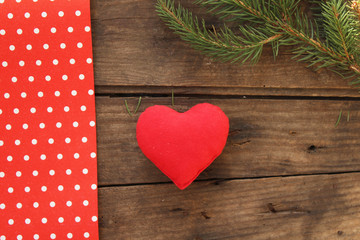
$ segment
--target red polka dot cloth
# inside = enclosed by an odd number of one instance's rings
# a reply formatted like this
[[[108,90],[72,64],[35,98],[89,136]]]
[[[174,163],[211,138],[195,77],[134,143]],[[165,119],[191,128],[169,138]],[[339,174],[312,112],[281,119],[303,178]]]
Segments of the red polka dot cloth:
[[[97,189],[95,107],[90,16],[90,0],[0,0],[0,240],[55,239],[98,239]]]

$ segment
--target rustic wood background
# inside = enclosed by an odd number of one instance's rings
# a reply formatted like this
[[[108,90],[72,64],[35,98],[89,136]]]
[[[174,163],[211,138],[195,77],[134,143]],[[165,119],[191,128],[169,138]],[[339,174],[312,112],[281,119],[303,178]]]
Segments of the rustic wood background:
[[[222,239],[263,240],[329,240],[336,239],[353,240],[360,239],[360,163],[360,96],[358,91],[349,87],[347,81],[328,71],[315,72],[292,60],[291,55],[283,50],[275,62],[270,49],[265,49],[259,64],[255,66],[217,63],[193,50],[169,30],[159,19],[154,10],[155,0],[91,0],[95,74],[97,118],[100,240],[132,239],[188,239],[199,240]],[[171,105],[171,90],[175,92],[175,109],[185,111],[197,103],[208,102],[219,105],[230,118],[230,132],[227,144],[222,155],[189,187],[183,191],[177,189],[141,152],[137,145],[135,131],[138,116],[147,107],[156,104]],[[130,109],[135,109],[139,95],[143,97],[139,113],[131,117],[127,113],[123,100],[128,99]],[[181,0],[182,4],[201,15],[205,12],[191,4],[192,0]],[[345,114],[338,127],[334,128],[340,109]],[[209,24],[219,25],[218,20],[209,18]],[[350,110],[350,122],[345,118]]]

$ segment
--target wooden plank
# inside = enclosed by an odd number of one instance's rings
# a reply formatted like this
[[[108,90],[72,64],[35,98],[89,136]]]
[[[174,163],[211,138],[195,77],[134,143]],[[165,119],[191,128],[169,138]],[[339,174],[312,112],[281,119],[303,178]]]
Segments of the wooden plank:
[[[192,98],[175,98],[175,109],[179,111],[186,111],[189,107],[202,102],[209,102],[220,106],[230,119],[230,133],[227,144],[222,155],[207,169],[200,175],[198,179],[229,178],[238,178],[321,173],[360,171],[360,154],[359,150],[360,138],[360,101],[311,100],[267,99],[214,99]],[[132,117],[127,114],[123,98],[96,97],[97,114],[99,182],[101,186],[107,185],[160,182],[169,181],[151,162],[144,157],[137,145],[136,138],[136,124],[138,116],[147,107],[158,104],[171,106],[171,98],[143,98],[138,114]],[[335,128],[334,124],[341,108],[344,116],[339,126]],[[137,102],[137,98],[128,98],[130,109],[135,109]],[[350,122],[345,121],[348,109],[350,113]]]
[[[131,239],[137,239],[218,240],[222,239],[261,240],[351,240],[360,239],[360,207],[358,199],[360,198],[360,173],[348,174],[292,177],[249,180],[218,181],[198,182],[183,191],[179,190],[172,184],[167,184],[143,186],[99,188],[100,238],[104,240]]]
[[[95,74],[96,86],[116,86],[143,87],[142,92],[147,93],[149,89],[144,86],[156,86],[191,87],[200,89],[207,88],[216,89],[216,92],[205,90],[209,93],[231,94],[272,95],[296,95],[300,94],[326,96],[358,96],[358,91],[350,88],[345,80],[333,73],[324,70],[318,73],[305,68],[305,64],[296,62],[290,59],[292,55],[281,54],[275,62],[270,49],[266,48],[259,64],[254,66],[225,63],[216,63],[192,49],[168,29],[155,13],[154,5],[155,1],[143,0],[92,0],[92,16]],[[182,3],[196,13],[204,13],[199,8],[191,4],[192,0],[181,0]],[[208,23],[216,25],[222,24],[212,17]],[[307,89],[300,92],[296,89]]]

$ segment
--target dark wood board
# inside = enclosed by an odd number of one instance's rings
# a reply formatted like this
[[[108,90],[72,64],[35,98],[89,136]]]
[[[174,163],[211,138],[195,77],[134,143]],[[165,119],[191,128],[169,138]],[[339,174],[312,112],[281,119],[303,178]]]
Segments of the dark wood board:
[[[172,184],[165,184],[142,186],[99,188],[100,210],[100,235],[102,240],[116,240],[139,239],[166,240],[170,239],[179,240],[231,240],[356,240],[360,238],[360,188],[359,184],[354,184],[360,182],[360,173],[350,174],[327,175],[245,180],[215,181],[198,182],[183,191],[179,190]]]
[[[155,0],[92,0],[92,17],[95,75],[97,92],[108,92],[105,87],[110,86],[113,91],[122,92],[121,87],[142,87],[140,92],[145,93],[152,89],[146,86],[161,87],[178,87],[187,88],[194,91],[191,87],[202,90],[203,94],[229,94],[240,95],[244,94],[259,95],[298,95],[302,94],[308,96],[347,96],[358,97],[358,91],[348,86],[348,81],[329,71],[322,70],[321,73],[305,68],[306,64],[291,60],[292,56],[282,51],[275,62],[270,48],[265,48],[263,56],[258,64],[254,66],[215,62],[196,51],[169,30],[156,14],[154,6]],[[202,17],[203,12],[189,0],[181,0],[182,3],[196,13],[200,12]],[[222,25],[217,19],[210,18],[208,24]],[[120,88],[112,88],[112,86],[120,86]]]
[[[207,169],[200,175],[200,179],[225,178],[238,178],[340,172],[359,171],[360,167],[360,101],[272,99],[216,99],[175,97],[175,109],[179,111],[185,111],[195,104],[203,102],[209,102],[220,106],[230,119],[230,132],[227,144],[221,156]],[[99,182],[100,186],[109,185],[160,182],[170,181],[141,153],[136,140],[136,124],[138,116],[147,107],[158,104],[171,106],[171,98],[143,98],[138,114],[131,117],[126,110],[124,102],[125,98],[96,97],[98,142],[99,174]],[[137,98],[128,98],[129,108],[133,111],[137,104]],[[335,124],[341,108],[344,112],[342,120],[336,129]],[[347,122],[347,111],[350,111],[350,122]]]

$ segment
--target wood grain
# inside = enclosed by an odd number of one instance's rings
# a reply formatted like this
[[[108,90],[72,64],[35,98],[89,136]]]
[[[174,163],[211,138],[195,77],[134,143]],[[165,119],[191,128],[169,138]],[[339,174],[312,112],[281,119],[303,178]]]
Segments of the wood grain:
[[[178,190],[173,184],[142,186],[99,188],[100,239],[105,240],[147,239],[206,240],[236,239],[249,240],[355,240],[360,238],[360,207],[358,199],[360,198],[360,185],[355,183],[360,181],[360,174],[307,176],[249,180],[215,181],[197,182],[184,191]]]
[[[179,98],[175,97],[175,109],[179,111],[185,111],[195,104],[203,102],[209,102],[220,106],[230,119],[230,132],[227,144],[221,156],[199,176],[199,179],[210,179],[259,177],[288,175],[360,171],[360,154],[359,150],[360,140],[360,101],[315,100],[267,99],[235,99]],[[137,145],[136,138],[136,124],[138,116],[147,107],[158,104],[171,106],[171,98],[143,98],[139,113],[132,117],[128,115],[124,103],[124,98],[96,97],[97,117],[99,181],[100,186],[123,184],[164,182],[169,181],[151,162],[144,157]],[[341,108],[345,112],[339,127],[335,128],[334,124]],[[136,108],[137,98],[128,98],[129,107],[132,111]],[[345,121],[348,109],[350,113],[350,122]]]
[[[113,86],[142,87],[141,92],[146,93],[150,90],[147,86],[170,87],[184,87],[205,90],[201,93],[240,95],[244,94],[259,95],[297,95],[302,94],[308,96],[349,96],[358,97],[358,92],[348,86],[347,81],[328,71],[315,72],[305,68],[305,64],[292,61],[291,56],[282,52],[275,62],[271,50],[266,48],[259,64],[255,66],[224,63],[216,63],[192,49],[169,30],[156,14],[154,7],[155,0],[92,0],[92,18],[95,72],[96,83],[98,91],[107,92],[101,86]],[[202,16],[204,11],[193,5],[191,0],[183,0],[179,2]],[[221,25],[221,22],[214,18],[208,19],[209,24]],[[116,89],[121,93],[121,88],[113,88],[113,93]]]

